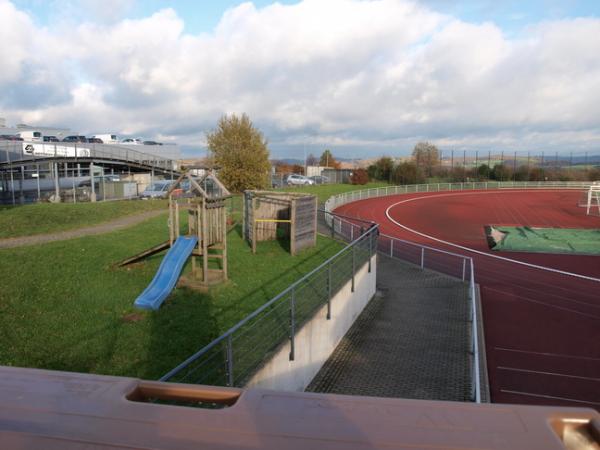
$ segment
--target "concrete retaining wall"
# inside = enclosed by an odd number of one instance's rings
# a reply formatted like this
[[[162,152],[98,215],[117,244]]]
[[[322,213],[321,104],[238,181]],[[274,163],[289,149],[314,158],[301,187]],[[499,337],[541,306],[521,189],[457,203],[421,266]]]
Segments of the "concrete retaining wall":
[[[281,390],[288,391],[303,391],[315,376],[372,297],[376,290],[376,254],[371,260],[372,270],[368,273],[368,264],[364,265],[357,273],[355,277],[355,291],[351,293],[351,280],[331,299],[331,320],[326,320],[327,304],[320,308],[311,319],[301,329],[297,330],[295,337],[295,360],[290,362],[289,357],[290,346],[288,342],[283,343],[270,359],[254,374],[245,387]]]

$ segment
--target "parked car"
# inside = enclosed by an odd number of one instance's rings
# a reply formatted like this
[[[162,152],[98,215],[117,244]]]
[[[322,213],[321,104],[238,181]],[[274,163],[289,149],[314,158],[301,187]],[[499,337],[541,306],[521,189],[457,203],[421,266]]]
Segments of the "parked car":
[[[42,133],[39,131],[21,131],[19,134],[20,137],[28,141],[42,141]]]
[[[142,145],[143,141],[139,138],[126,138],[128,139],[124,139],[120,142],[123,144],[132,145]]]
[[[66,136],[62,141],[62,142],[79,143],[87,143],[88,141],[86,137],[84,136]]]
[[[0,140],[17,141],[23,141],[24,139],[19,136],[13,135],[0,135]]]
[[[97,138],[102,140],[102,143],[109,144],[118,144],[119,142],[118,136],[114,134],[100,134],[98,135],[93,135],[92,138]]]
[[[156,198],[166,198],[169,189],[174,183],[174,181],[166,180],[162,180],[160,181],[156,181],[145,189],[139,197],[143,199]]]
[[[289,175],[286,181],[287,186],[288,185],[311,185],[315,184],[315,182],[309,178],[302,175],[294,174],[290,174],[292,175]]]
[[[99,138],[93,137],[92,137],[88,139],[88,142],[91,143],[99,144],[103,144],[103,140]]]
[[[277,174],[273,174],[271,177],[271,184],[272,188],[280,188],[284,186],[285,184],[285,179],[283,175]]]
[[[309,178],[314,181],[315,184],[326,184],[330,182],[329,178],[325,176],[313,176]]]
[[[60,142],[60,140],[55,136],[43,136],[43,142]]]

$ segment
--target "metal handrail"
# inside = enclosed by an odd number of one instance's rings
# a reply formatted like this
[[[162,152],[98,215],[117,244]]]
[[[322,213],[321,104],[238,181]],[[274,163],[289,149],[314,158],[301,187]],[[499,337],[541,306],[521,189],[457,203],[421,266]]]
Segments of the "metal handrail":
[[[5,145],[0,148],[0,157],[3,152],[6,160],[0,162],[0,164],[13,164],[58,158],[71,158],[75,159],[82,158],[116,158],[120,160],[128,162],[143,163],[168,170],[174,170],[173,166],[174,160],[160,156],[143,152],[120,145],[104,144],[90,144],[83,146],[79,143],[50,143],[30,142],[33,145],[42,145],[55,149],[47,154],[32,153],[31,155],[23,154],[22,146],[28,142],[18,142],[17,144]],[[21,156],[12,160],[11,155],[19,154]],[[65,148],[67,151],[57,151],[61,147]],[[99,150],[99,145],[105,146]]]
[[[474,375],[473,373],[475,395],[474,398],[476,403],[481,403],[480,361],[479,350],[479,339],[478,312],[475,288],[475,280],[474,263],[472,258],[469,258],[471,271],[470,278],[470,293],[472,313],[472,333],[473,355],[473,365]]]
[[[267,309],[275,304],[288,294],[295,292],[295,289],[312,276],[322,270],[327,268],[342,255],[353,249],[356,245],[368,237],[370,240],[372,235],[377,235],[378,231],[378,225],[372,222],[370,227],[362,232],[359,236],[334,255],[290,285],[270,300],[240,321],[220,336],[181,363],[158,380],[163,381],[167,381],[174,376],[207,353],[217,345],[227,341],[227,346],[228,354],[231,353],[232,337],[236,331],[240,330],[246,324],[258,316]],[[344,220],[347,223],[356,228],[360,227]],[[230,369],[228,377],[232,377]],[[228,383],[232,385],[232,379]]]
[[[466,260],[470,260],[471,258],[467,256],[452,252],[436,248],[421,244],[419,244],[384,234],[380,234],[380,236],[395,240],[396,241],[401,242],[408,245],[412,245],[417,247],[422,248],[436,252],[458,257]]]
[[[394,247],[393,243],[397,242],[417,248],[423,252],[425,249],[430,251],[455,257],[463,261],[462,272],[462,277],[457,277],[446,272],[446,275],[466,281],[465,274],[465,266],[468,261],[469,264],[470,274],[468,282],[469,286],[470,313],[471,317],[471,350],[473,361],[473,374],[472,372],[473,388],[471,397],[474,402],[481,403],[481,397],[480,364],[479,335],[478,313],[475,284],[475,271],[473,259],[467,256],[439,249],[396,238],[385,234],[379,236],[384,237],[390,241],[390,247],[389,256],[393,258],[398,258],[394,252]],[[422,259],[421,261],[421,268],[425,268]],[[381,253],[387,254],[389,253],[381,251]]]

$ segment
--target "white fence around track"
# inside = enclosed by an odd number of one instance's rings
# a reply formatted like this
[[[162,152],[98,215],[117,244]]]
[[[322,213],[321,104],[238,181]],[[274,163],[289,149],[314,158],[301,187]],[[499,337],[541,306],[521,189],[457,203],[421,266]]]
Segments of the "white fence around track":
[[[325,203],[325,211],[331,212],[338,207],[344,204],[360,200],[385,196],[424,192],[440,192],[472,190],[511,189],[587,189],[591,186],[592,182],[562,182],[558,181],[530,182],[496,182],[489,181],[485,182],[440,183],[390,186],[352,191],[330,197]]]

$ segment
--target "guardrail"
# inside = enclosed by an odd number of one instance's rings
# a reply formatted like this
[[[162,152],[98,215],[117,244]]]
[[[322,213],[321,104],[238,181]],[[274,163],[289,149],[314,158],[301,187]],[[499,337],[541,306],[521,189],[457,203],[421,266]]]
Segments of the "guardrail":
[[[479,315],[475,284],[475,270],[472,258],[462,255],[407,241],[380,233],[377,246],[379,252],[388,256],[408,262],[421,267],[421,269],[427,269],[442,273],[461,280],[469,285],[468,291],[469,295],[471,329],[472,385],[471,400],[481,404],[482,395],[481,380],[479,329],[478,319]]]
[[[0,143],[0,163],[11,164],[18,164],[22,162],[34,163],[38,160],[43,160],[63,158],[71,158],[75,159],[84,158],[119,160],[142,165],[155,167],[167,171],[175,170],[175,160],[136,150],[125,145],[82,143],[46,143],[23,141],[7,141]]]
[[[164,381],[233,386],[242,386],[270,355],[282,345],[289,345],[289,359],[293,362],[295,355],[295,332],[321,307],[327,304],[327,316],[324,320],[330,319],[331,300],[339,290],[350,281],[353,292],[356,273],[366,264],[371,271],[371,258],[377,250],[378,225],[372,223],[360,225],[340,219],[344,224],[337,233],[334,229],[334,237],[352,241],[336,254],[294,283],[216,339],[159,379]]]
[[[352,191],[330,197],[325,203],[325,211],[332,212],[336,208],[346,203],[359,200],[383,196],[403,194],[425,192],[440,192],[470,190],[505,189],[588,189],[592,182],[569,182],[551,181],[529,182],[498,182],[488,181],[486,182],[437,183],[427,184],[405,185],[383,187]]]

